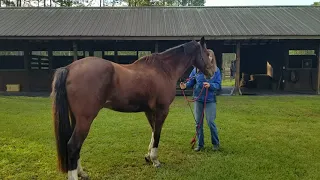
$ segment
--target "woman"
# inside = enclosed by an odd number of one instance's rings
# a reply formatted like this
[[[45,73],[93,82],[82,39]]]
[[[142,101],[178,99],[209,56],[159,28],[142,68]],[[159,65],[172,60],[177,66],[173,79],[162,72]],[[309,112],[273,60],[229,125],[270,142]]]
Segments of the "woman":
[[[199,96],[199,98],[195,101],[194,106],[195,115],[196,121],[196,129],[198,132],[197,138],[198,140],[197,147],[193,150],[200,151],[204,146],[203,123],[203,119],[201,123],[202,112],[203,114],[204,103],[206,95],[206,87],[208,90],[208,94],[206,100],[205,110],[206,118],[211,134],[211,141],[213,145],[213,150],[219,150],[219,146],[220,144],[218,136],[217,128],[215,123],[216,113],[216,92],[220,89],[221,85],[221,76],[219,68],[216,65],[216,61],[214,53],[212,50],[208,49],[209,53],[209,58],[213,64],[215,69],[215,73],[212,77],[206,78],[203,73],[199,72],[199,70],[195,68],[192,71],[189,76],[190,80],[186,83],[180,82],[180,88],[183,89],[190,88],[194,86],[194,91],[193,95],[195,99]],[[205,87],[200,95],[201,89],[202,91],[203,86]]]

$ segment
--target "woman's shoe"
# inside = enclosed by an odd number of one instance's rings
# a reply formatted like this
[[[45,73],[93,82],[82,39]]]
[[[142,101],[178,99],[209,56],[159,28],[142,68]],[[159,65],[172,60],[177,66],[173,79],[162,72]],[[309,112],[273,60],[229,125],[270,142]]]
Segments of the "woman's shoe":
[[[204,148],[202,147],[197,147],[193,149],[195,150],[193,151],[199,151]]]
[[[213,148],[214,151],[219,151],[220,148],[219,145],[214,145]]]

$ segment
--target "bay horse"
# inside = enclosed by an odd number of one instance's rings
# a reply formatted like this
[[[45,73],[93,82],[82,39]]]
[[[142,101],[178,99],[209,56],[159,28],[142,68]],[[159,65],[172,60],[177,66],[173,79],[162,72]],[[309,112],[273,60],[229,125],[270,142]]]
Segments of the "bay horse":
[[[52,102],[52,110],[57,150],[58,166],[61,172],[68,173],[68,179],[77,180],[79,176],[85,179],[89,178],[87,173],[83,171],[80,160],[80,150],[89,132],[91,124],[101,109],[105,108],[120,112],[144,112],[148,120],[152,130],[151,140],[148,148],[148,152],[145,156],[146,161],[152,163],[155,167],[159,167],[160,163],[158,159],[158,148],[162,126],[168,114],[170,105],[174,100],[176,93],[176,84],[180,77],[193,65],[207,76],[212,76],[214,72],[209,57],[204,37],[202,37],[199,42],[191,41],[169,49],[160,53],[155,53],[141,58],[130,64],[120,64],[97,57],[86,57],[75,61],[67,66],[59,68],[55,71],[52,83],[52,90],[51,94]]]

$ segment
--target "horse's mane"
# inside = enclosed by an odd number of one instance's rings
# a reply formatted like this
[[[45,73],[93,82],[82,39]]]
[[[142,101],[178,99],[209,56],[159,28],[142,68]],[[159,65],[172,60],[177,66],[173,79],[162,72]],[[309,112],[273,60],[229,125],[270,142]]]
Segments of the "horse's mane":
[[[195,45],[194,42],[196,41],[190,41],[192,42],[185,43],[168,49],[160,53],[153,53],[149,55],[144,56],[135,61],[134,64],[141,64],[150,65],[159,69],[162,71],[166,72],[170,72],[172,69],[173,68],[169,65],[168,60],[176,60],[171,58],[174,55],[181,55],[190,54],[194,49]]]

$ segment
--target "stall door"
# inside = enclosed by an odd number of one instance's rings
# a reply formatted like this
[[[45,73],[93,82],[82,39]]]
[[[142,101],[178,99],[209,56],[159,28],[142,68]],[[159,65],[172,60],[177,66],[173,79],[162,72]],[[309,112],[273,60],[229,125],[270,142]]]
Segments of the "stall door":
[[[30,61],[29,80],[30,84],[29,86],[31,91],[34,92],[47,92],[51,91],[52,72],[49,69],[49,60],[48,56],[33,55],[30,57]]]

